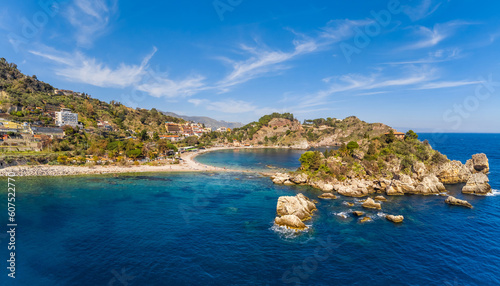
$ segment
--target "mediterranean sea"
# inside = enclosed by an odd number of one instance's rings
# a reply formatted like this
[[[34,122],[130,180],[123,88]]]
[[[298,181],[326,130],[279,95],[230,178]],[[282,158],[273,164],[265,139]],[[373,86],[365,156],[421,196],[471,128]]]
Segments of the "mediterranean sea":
[[[407,196],[389,197],[380,211],[366,211],[374,221],[362,224],[349,213],[354,210],[361,210],[360,199],[343,197],[333,201],[319,201],[317,215],[308,222],[309,230],[298,235],[273,227],[278,196],[302,193],[314,200],[321,192],[307,186],[279,186],[257,173],[161,173],[39,178],[16,177],[16,279],[8,278],[7,193],[7,179],[1,178],[0,199],[0,285],[346,285],[500,285],[500,195],[478,196],[460,194],[461,185],[445,186],[453,196],[467,199],[475,208],[470,209],[446,205],[442,196]],[[420,140],[428,139],[432,146],[452,159],[464,162],[474,153],[487,153],[490,165],[490,183],[495,190],[500,190],[500,134],[420,134]],[[221,152],[215,155],[205,154],[196,159],[201,162],[231,168],[259,170],[271,167],[291,169],[296,168],[301,151],[264,149],[255,151]],[[385,220],[384,214],[405,215],[404,223],[397,225]],[[346,202],[355,203],[351,208]]]

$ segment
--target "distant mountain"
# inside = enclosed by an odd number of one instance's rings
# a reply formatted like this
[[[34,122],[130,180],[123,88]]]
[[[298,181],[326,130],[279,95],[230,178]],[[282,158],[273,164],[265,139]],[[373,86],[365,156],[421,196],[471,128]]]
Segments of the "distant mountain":
[[[232,122],[222,121],[224,120],[219,121],[209,117],[201,116],[191,116],[179,115],[175,113],[171,112],[162,112],[164,115],[183,119],[187,121],[192,121],[205,124],[206,127],[209,127],[213,129],[216,129],[220,127],[227,127],[232,129],[234,128],[238,128],[243,126],[243,124],[239,122]]]

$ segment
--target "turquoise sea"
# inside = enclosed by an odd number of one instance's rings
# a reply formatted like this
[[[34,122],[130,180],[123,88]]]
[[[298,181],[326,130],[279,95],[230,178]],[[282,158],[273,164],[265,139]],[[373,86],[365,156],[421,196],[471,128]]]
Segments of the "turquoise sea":
[[[469,209],[445,205],[442,196],[415,196],[391,197],[382,205],[382,211],[368,211],[374,222],[361,224],[348,212],[361,209],[359,199],[349,198],[319,202],[317,215],[310,222],[310,230],[297,236],[273,227],[277,197],[291,195],[301,192],[312,199],[321,193],[309,187],[274,186],[270,179],[253,173],[159,173],[111,176],[32,178],[16,177],[16,279],[7,277],[8,239],[5,235],[7,220],[7,181],[2,179],[0,206],[0,285],[500,285],[500,197],[495,195],[482,197],[460,194],[460,186],[446,186],[451,193],[472,203],[475,208]],[[421,139],[428,139],[433,147],[464,163],[473,153],[484,152],[489,156],[491,171],[490,177],[492,188],[500,189],[500,134],[448,134],[444,137],[431,134],[421,134]],[[222,155],[230,162],[250,169],[254,162],[284,168],[294,167],[300,153],[293,152],[270,155],[265,154],[229,153]],[[405,216],[404,224],[394,225],[383,218],[383,214],[401,214]],[[204,163],[220,164],[220,154],[214,154],[214,160],[207,153]],[[354,202],[353,208],[343,202]]]

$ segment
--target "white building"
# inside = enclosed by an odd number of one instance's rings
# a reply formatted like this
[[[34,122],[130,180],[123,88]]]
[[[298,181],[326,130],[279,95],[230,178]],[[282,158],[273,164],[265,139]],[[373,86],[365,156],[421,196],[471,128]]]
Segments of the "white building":
[[[74,127],[78,126],[78,114],[76,113],[72,113],[70,109],[64,108],[62,108],[60,112],[55,112],[55,123],[57,126],[61,126],[68,125]]]

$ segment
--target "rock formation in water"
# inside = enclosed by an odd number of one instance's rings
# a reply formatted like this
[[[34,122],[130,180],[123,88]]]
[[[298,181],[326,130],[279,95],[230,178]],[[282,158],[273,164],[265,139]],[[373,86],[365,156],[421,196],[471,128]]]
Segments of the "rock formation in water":
[[[363,213],[365,212],[359,211],[353,211],[353,213],[354,215],[359,217],[365,214]]]
[[[381,205],[380,203],[376,203],[372,198],[368,198],[363,202],[362,206],[365,208],[373,209],[377,209],[379,210],[381,209]]]
[[[481,195],[491,191],[486,174],[489,170],[488,160],[485,154],[476,154],[464,164],[458,161],[447,161],[436,165],[428,166],[421,162],[415,162],[412,167],[410,173],[393,172],[392,178],[368,176],[364,173],[355,174],[349,173],[336,174],[336,176],[320,176],[308,174],[299,170],[288,174],[280,173],[276,173],[272,178],[274,183],[278,184],[295,185],[309,185],[313,187],[329,193],[334,191],[343,196],[356,197],[365,197],[371,194],[378,193],[384,194],[392,196],[409,194],[424,195],[431,195],[442,194],[446,192],[445,184],[468,183],[462,192]],[[339,158],[329,157],[327,161],[340,165],[344,164]],[[348,179],[340,180],[336,178],[340,176]],[[362,159],[361,163],[366,163]]]
[[[303,230],[307,228],[307,226],[295,215],[283,215],[285,216],[277,217],[275,219],[275,224],[279,225],[280,226],[284,226],[293,229],[299,230]]]
[[[386,215],[386,217],[385,218],[390,221],[396,223],[400,223],[404,220],[404,216],[400,215],[394,216],[396,215]]]
[[[464,187],[462,189],[462,193],[473,194],[484,195],[491,192],[491,187],[489,184],[489,180],[487,176],[483,173],[475,173],[471,175],[471,176]]]
[[[278,198],[277,207],[276,211],[278,216],[275,219],[276,224],[286,226],[293,229],[301,229],[302,225],[297,222],[298,218],[301,222],[311,218],[316,208],[315,204],[301,193],[300,193],[295,196],[282,196]]]
[[[373,220],[369,217],[364,217],[360,219],[359,222],[362,223],[369,222],[367,221],[371,221]]]
[[[480,172],[486,174],[489,172],[489,164],[487,156],[483,153],[479,153],[481,154],[475,154],[471,156],[473,157],[466,162],[466,166],[474,173]]]
[[[458,199],[452,196],[449,196],[445,201],[445,203],[452,205],[463,206],[465,207],[472,208],[472,205],[468,202],[467,201]]]
[[[331,200],[333,199],[337,199],[337,198],[334,194],[330,193],[324,193],[320,195],[319,194],[318,198],[323,199]]]

